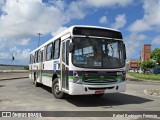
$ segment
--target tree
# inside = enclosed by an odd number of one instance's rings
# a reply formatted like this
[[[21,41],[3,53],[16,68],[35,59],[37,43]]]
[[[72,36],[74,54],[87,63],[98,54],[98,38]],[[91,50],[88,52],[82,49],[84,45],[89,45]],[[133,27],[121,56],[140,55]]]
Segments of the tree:
[[[152,51],[151,56],[152,59],[156,60],[156,61],[160,66],[160,48],[156,48],[156,49]]]
[[[29,70],[29,66],[24,66],[24,70]]]
[[[144,61],[140,63],[140,67],[143,69],[144,73],[146,72],[147,68],[152,68],[156,66],[156,62],[151,60],[147,60],[149,61]]]

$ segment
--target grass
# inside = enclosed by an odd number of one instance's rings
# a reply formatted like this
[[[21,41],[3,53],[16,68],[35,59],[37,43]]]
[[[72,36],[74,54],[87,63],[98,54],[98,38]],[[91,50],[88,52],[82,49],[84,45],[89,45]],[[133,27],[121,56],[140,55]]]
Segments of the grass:
[[[155,75],[153,74],[145,74],[132,72],[130,72],[126,73],[136,78],[147,80],[153,80],[160,81],[160,74]]]

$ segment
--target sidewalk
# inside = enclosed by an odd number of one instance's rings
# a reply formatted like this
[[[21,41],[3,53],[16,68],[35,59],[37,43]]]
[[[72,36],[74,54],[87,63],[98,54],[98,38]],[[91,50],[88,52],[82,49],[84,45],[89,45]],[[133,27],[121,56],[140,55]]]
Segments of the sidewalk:
[[[5,80],[19,79],[24,78],[28,78],[29,76],[28,72],[0,72],[0,81]]]
[[[148,80],[136,78],[128,74],[126,74],[126,79],[130,81],[140,81],[151,82],[155,82],[160,83],[160,81],[152,80]]]
[[[126,74],[126,79],[131,80],[141,80],[139,79],[134,77],[128,74]]]

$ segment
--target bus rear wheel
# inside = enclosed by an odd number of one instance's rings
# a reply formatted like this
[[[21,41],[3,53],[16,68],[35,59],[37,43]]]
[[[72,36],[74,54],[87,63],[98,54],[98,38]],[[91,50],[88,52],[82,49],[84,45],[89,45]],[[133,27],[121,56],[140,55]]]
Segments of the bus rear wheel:
[[[41,84],[37,82],[37,76],[35,72],[34,77],[34,85],[37,87],[41,86],[39,85]]]
[[[63,92],[59,90],[59,85],[57,77],[54,81],[53,79],[52,86],[52,93],[54,97],[60,99],[64,97],[64,93]]]

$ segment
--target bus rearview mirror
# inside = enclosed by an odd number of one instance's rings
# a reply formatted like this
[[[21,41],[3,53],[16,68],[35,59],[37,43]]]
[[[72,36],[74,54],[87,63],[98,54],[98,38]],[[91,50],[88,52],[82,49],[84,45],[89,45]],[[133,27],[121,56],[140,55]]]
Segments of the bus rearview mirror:
[[[126,60],[127,59],[126,54],[126,49],[125,44],[123,44],[124,54],[124,59]]]
[[[74,51],[75,47],[76,46],[72,43],[70,43],[69,47],[69,51],[70,53]]]

